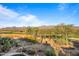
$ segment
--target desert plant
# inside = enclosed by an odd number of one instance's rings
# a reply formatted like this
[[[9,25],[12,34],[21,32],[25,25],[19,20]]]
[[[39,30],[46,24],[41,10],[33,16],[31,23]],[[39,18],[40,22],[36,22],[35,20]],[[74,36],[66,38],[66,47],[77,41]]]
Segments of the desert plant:
[[[16,41],[6,37],[2,37],[4,38],[0,38],[0,45],[2,46],[1,49],[2,52],[6,52],[9,51],[10,48],[14,46],[18,45],[18,41],[17,43]]]
[[[54,49],[50,50],[45,50],[45,55],[48,56],[55,56],[56,55]]]

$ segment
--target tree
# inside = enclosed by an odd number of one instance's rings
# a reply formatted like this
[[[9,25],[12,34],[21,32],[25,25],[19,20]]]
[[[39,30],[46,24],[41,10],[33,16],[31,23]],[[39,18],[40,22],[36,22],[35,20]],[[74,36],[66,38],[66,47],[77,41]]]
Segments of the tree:
[[[26,33],[31,35],[32,33],[32,27],[28,26],[26,30]]]
[[[31,30],[33,30],[33,34],[35,41],[38,34],[38,29],[39,28],[35,27]]]
[[[71,24],[66,25],[64,24],[60,24],[56,26],[55,25],[54,30],[55,37],[58,41],[59,37],[62,37],[60,38],[64,40],[65,38],[65,43],[68,44],[68,39],[71,34],[73,34],[73,25]]]

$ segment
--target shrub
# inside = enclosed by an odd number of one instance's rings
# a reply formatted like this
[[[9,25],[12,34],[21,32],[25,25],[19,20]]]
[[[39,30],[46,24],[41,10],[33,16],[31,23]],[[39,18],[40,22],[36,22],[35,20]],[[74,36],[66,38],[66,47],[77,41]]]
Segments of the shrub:
[[[2,46],[1,49],[2,52],[6,52],[9,51],[10,48],[14,46],[18,45],[18,42],[15,41],[9,38],[5,37],[1,38],[0,39],[0,45]]]
[[[46,56],[55,56],[55,52],[52,48],[52,50],[46,50],[45,53]]]

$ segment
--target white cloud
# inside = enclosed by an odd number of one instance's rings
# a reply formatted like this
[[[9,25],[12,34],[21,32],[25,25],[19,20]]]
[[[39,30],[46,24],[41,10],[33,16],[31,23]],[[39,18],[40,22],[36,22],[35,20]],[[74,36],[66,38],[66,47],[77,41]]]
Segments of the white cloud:
[[[43,24],[42,20],[41,22],[35,15],[28,14],[30,15],[26,15],[18,17],[19,21],[22,21],[20,22],[28,26],[39,26]]]
[[[63,3],[60,3],[58,6],[58,10],[62,11],[66,9],[67,8],[67,4]]]
[[[73,10],[72,14],[73,13],[74,16],[78,11],[79,13],[79,9],[78,5],[79,7],[79,3]]]
[[[37,17],[33,15],[30,14],[28,15],[21,16],[18,18],[24,20],[28,22],[28,21],[32,21],[36,20]]]
[[[19,15],[19,14],[7,8],[2,6],[1,4],[0,6],[0,14],[1,14],[7,17],[15,17]]]
[[[0,6],[0,25],[7,26],[39,26],[43,24],[45,22],[43,22],[37,18],[37,16],[30,14],[26,15],[22,15],[12,10],[5,7],[1,5]]]
[[[70,15],[66,16],[66,18],[70,18],[68,19],[73,18],[70,20],[73,20],[76,15],[77,15],[79,11],[79,6],[78,8],[79,4],[76,4],[72,10]]]

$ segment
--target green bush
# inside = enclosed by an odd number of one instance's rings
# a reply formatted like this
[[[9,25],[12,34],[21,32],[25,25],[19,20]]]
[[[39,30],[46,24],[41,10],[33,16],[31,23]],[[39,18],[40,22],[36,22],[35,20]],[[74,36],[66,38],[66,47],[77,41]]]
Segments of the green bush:
[[[56,52],[52,49],[53,50],[46,50],[45,53],[46,56],[56,56],[55,53]]]
[[[14,46],[17,46],[18,44],[19,43],[14,40],[6,37],[2,37],[4,38],[0,38],[0,44],[2,47],[1,48],[2,52],[6,52],[9,51],[10,48]]]

